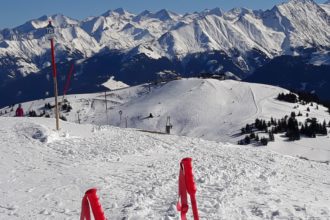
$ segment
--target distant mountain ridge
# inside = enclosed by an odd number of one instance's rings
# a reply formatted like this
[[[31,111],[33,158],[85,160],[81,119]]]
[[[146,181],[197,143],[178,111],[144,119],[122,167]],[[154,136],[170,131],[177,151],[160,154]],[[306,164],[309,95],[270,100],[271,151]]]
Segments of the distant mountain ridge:
[[[260,10],[256,11],[243,8],[236,8],[225,12],[218,8],[180,15],[164,9],[157,12],[144,11],[137,15],[128,12],[121,8],[114,10],[110,10],[99,16],[91,17],[79,21],[60,14],[49,16],[43,16],[11,29],[0,30],[0,91],[15,81],[37,73],[41,74],[47,72],[50,64],[49,43],[45,34],[45,28],[50,18],[55,26],[57,62],[64,67],[69,62],[75,62],[79,75],[90,74],[86,72],[87,66],[91,67],[91,59],[95,68],[102,72],[93,72],[106,78],[113,76],[130,84],[154,79],[159,71],[170,70],[184,76],[195,76],[202,73],[223,74],[234,74],[241,78],[245,78],[276,57],[286,55],[307,57],[306,62],[318,65],[330,65],[330,27],[329,2],[320,5],[311,0],[291,0],[265,11]],[[104,64],[100,70],[100,60],[106,60],[114,56],[118,57],[110,63],[116,67],[111,68]],[[160,69],[159,62],[164,62]],[[146,74],[142,78],[140,74]]]
[[[60,14],[54,15],[49,18],[45,16],[29,21],[22,25],[12,29],[5,29],[0,32],[0,59],[7,55],[20,59],[14,65],[21,66],[17,73],[23,75],[41,70],[47,63],[47,59],[43,59],[47,52],[49,47],[45,39],[43,30],[50,18],[56,27],[57,50],[67,56],[66,58],[88,58],[99,52],[104,48],[113,49],[127,52],[131,51],[137,54],[143,53],[152,58],[168,57],[172,58],[176,57],[181,58],[189,54],[215,50],[224,51],[230,56],[239,51],[236,61],[247,66],[246,72],[251,71],[246,59],[246,52],[256,49],[270,58],[280,55],[297,53],[295,48],[304,47],[330,47],[330,17],[322,7],[311,0],[292,0],[265,11],[254,11],[242,8],[233,9],[227,12],[223,12],[219,9],[207,10],[197,13],[181,15],[163,9],[155,13],[145,11],[137,15],[128,12],[121,8],[108,11],[100,16],[92,17],[79,21]],[[58,59],[65,59],[64,55]]]

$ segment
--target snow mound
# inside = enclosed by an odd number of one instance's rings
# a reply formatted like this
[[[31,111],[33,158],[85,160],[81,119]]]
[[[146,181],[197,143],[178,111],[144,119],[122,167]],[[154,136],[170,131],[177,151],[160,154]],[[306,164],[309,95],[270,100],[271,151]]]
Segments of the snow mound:
[[[111,124],[118,126],[125,126],[123,118],[127,117],[129,127],[137,128],[151,131],[164,132],[166,123],[169,116],[173,125],[173,133],[180,135],[195,137],[201,137],[210,140],[217,140],[226,141],[230,140],[230,136],[239,132],[243,122],[254,121],[256,117],[260,116],[263,109],[268,101],[274,101],[278,94],[287,90],[276,87],[268,86],[260,84],[253,84],[230,80],[221,81],[213,79],[181,79],[183,80],[172,81],[168,83],[151,89],[151,91],[127,102],[121,105],[113,107],[112,113],[122,111],[122,120],[118,117],[113,116],[109,119]],[[148,117],[151,113],[153,118]]]
[[[68,133],[66,132],[57,132],[54,130],[52,130],[45,126],[38,124],[37,124],[31,120],[27,120],[29,121],[23,123],[19,123],[15,125],[15,133],[17,133],[17,135],[21,136],[31,141],[38,141],[45,144],[48,144],[68,137]]]
[[[50,131],[49,129],[44,126],[39,125],[31,122],[26,122],[28,123],[21,123],[16,125],[15,128],[17,134],[22,136],[28,139],[33,140],[39,141],[43,143],[49,143],[58,139],[59,139],[59,135],[55,132]]]

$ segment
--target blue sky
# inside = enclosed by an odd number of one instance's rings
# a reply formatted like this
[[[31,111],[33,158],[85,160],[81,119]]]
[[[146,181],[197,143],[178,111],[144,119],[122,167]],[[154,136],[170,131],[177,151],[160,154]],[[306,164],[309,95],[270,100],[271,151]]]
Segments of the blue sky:
[[[208,8],[212,8],[219,7],[226,10],[236,7],[245,7],[253,9],[269,9],[274,5],[286,1],[284,0],[51,0],[1,0],[0,15],[0,29],[13,27],[22,24],[30,19],[37,18],[43,15],[51,15],[56,13],[60,13],[73,18],[80,19],[90,16],[94,16],[99,15],[110,9],[115,9],[121,7],[133,13],[138,13],[146,9],[152,11],[156,11],[165,8],[180,13],[199,11]],[[316,2],[321,3],[326,0],[316,0]]]

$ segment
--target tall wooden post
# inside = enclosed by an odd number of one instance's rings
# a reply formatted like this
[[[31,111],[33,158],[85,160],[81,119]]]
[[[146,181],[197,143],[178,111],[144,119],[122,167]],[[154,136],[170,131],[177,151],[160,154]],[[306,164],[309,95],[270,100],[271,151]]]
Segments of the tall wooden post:
[[[56,123],[56,130],[59,130],[59,115],[58,100],[58,92],[57,79],[58,78],[54,77],[54,86],[55,102],[55,107]]]
[[[57,74],[56,67],[55,54],[54,41],[53,37],[54,32],[54,28],[52,25],[51,21],[49,21],[49,24],[47,28],[48,34],[50,34],[50,38],[51,50],[52,64],[53,76],[54,88],[55,104],[55,108],[56,126],[56,130],[59,130],[59,116],[58,101],[58,97],[57,78]]]

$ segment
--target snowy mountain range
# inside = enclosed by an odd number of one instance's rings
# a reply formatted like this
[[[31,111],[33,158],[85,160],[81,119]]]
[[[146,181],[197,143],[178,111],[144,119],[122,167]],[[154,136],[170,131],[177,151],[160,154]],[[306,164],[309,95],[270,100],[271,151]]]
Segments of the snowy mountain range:
[[[132,85],[156,79],[158,71],[170,70],[178,75],[189,76],[195,76],[202,73],[223,74],[234,74],[243,79],[276,57],[287,55],[304,57],[304,63],[319,65],[330,64],[330,13],[330,3],[318,4],[311,0],[290,0],[289,2],[278,5],[269,10],[263,11],[255,11],[243,8],[236,8],[226,12],[218,8],[181,15],[165,10],[161,10],[157,12],[144,11],[136,15],[121,9],[111,10],[99,16],[91,17],[79,21],[60,14],[49,16],[45,16],[29,21],[22,25],[11,29],[0,30],[0,90],[4,91],[8,86],[15,87],[19,84],[11,83],[27,76],[49,73],[50,60],[49,45],[45,30],[48,20],[52,20],[55,27],[57,61],[61,73],[65,75],[68,63],[74,62],[76,67],[76,74],[91,77],[91,71],[104,81],[113,76],[117,79]]]

